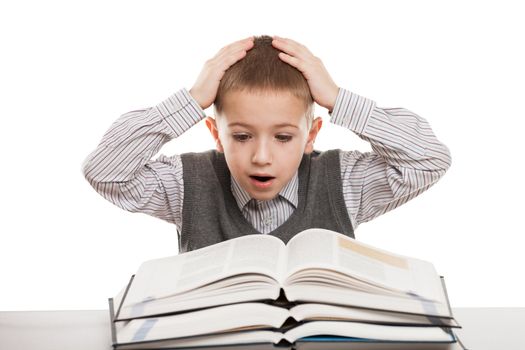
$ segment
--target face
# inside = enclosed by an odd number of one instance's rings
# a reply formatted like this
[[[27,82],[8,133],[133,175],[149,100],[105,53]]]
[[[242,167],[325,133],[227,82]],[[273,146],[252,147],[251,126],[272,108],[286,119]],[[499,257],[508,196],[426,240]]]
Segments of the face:
[[[276,92],[264,94],[258,94],[239,91],[228,94],[225,99],[223,113],[217,119],[207,118],[206,123],[216,141],[218,151],[224,153],[227,164],[233,177],[251,197],[260,200],[269,200],[275,198],[283,187],[291,180],[298,168],[304,153],[312,153],[315,137],[322,124],[321,118],[316,118],[309,131],[303,105],[297,97],[285,92]]]

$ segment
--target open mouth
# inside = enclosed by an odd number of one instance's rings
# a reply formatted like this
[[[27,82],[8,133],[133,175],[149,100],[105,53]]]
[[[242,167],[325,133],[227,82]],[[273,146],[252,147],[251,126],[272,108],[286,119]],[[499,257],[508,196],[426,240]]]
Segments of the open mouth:
[[[257,176],[251,175],[250,178],[254,179],[260,182],[266,182],[275,178],[276,177],[266,176]]]

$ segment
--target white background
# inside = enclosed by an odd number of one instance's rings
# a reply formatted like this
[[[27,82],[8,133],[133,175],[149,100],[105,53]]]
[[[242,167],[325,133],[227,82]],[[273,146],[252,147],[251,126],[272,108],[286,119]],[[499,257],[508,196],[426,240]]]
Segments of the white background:
[[[254,2],[192,1],[14,2],[0,5],[1,62],[0,67],[1,135],[0,310],[106,309],[107,298],[115,295],[144,260],[176,254],[178,250],[175,226],[144,214],[127,213],[106,201],[90,187],[80,171],[84,158],[93,150],[112,122],[125,112],[155,105],[182,87],[191,88],[204,63],[223,46],[249,35],[274,34],[298,40],[319,56],[338,85],[376,101],[379,107],[404,107],[428,119],[437,137],[452,151],[453,164],[446,176],[427,192],[403,206],[357,228],[357,239],[388,250],[433,262],[438,272],[446,277],[452,306],[525,306],[523,200],[525,194],[523,181],[524,73],[524,12],[515,2],[415,1],[277,1]],[[322,151],[331,148],[370,150],[369,145],[347,130],[329,124],[327,111],[318,106],[316,112],[326,120],[315,146]],[[181,137],[165,145],[161,152],[167,154],[205,150],[215,146],[202,122]]]

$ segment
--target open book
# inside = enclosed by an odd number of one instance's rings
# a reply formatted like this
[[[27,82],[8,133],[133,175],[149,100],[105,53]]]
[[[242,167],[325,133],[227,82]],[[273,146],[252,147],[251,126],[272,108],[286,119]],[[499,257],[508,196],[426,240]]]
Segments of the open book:
[[[146,261],[139,268],[127,288],[114,298],[116,313],[114,320],[119,321],[192,311],[216,306],[254,301],[278,299],[282,288],[288,301],[329,304],[438,317],[442,320],[452,317],[445,293],[439,277],[431,263],[391,253],[359,242],[342,234],[323,229],[308,229],[297,234],[285,245],[279,238],[269,235],[248,235],[175,256]]]

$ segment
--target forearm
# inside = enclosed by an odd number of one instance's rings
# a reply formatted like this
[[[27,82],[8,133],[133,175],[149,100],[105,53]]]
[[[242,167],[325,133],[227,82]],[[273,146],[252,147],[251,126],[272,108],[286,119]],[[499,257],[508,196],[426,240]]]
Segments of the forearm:
[[[451,164],[451,157],[448,148],[436,138],[428,122],[423,118],[404,108],[378,108],[375,102],[344,89],[341,89],[331,115],[331,122],[347,128],[355,133],[361,138],[369,142],[374,152],[381,156],[392,166],[400,167],[429,172],[445,172]]]
[[[85,177],[91,183],[115,182],[122,183],[132,180],[136,174],[160,149],[167,142],[179,136],[204,117],[204,113],[185,89],[181,89],[167,99],[153,107],[141,110],[132,111],[124,114],[114,122],[104,135],[98,146],[86,159],[83,164],[82,169]]]
[[[451,159],[449,149],[435,137],[427,121],[412,112],[402,108],[379,109],[373,101],[347,91],[342,90],[332,113],[332,122],[349,129],[371,144],[373,152],[345,151],[340,153],[343,193],[348,210],[355,227],[403,204],[425,191],[443,176],[451,164]]]
[[[82,167],[83,174],[94,189],[103,197],[120,208],[132,212],[140,212],[157,217],[181,227],[182,219],[182,204],[184,193],[182,162],[179,155],[167,156],[161,155],[155,160],[150,160],[166,142],[180,135],[204,117],[204,113],[187,92],[182,89],[157,105],[147,109],[128,112],[120,117],[105,134],[98,146],[85,160]]]

